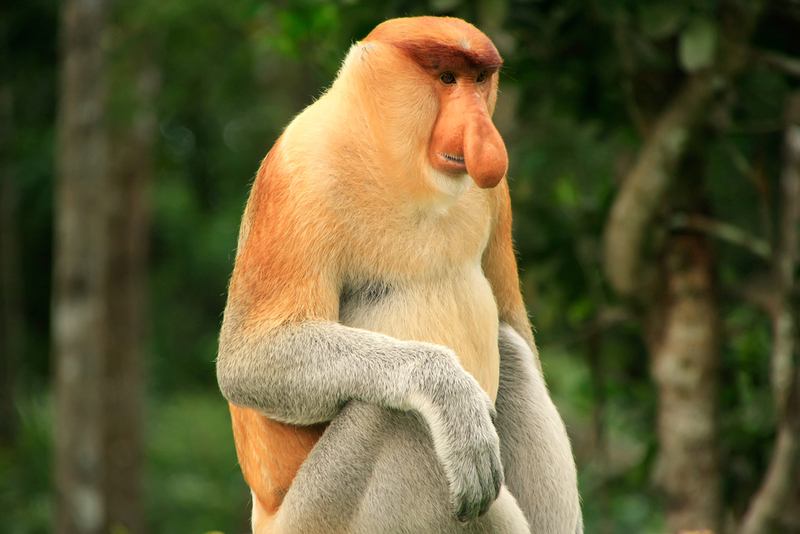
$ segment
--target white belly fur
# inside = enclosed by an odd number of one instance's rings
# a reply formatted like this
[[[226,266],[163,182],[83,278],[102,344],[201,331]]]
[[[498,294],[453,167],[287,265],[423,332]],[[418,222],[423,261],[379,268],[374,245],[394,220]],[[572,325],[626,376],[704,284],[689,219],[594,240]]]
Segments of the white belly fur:
[[[445,346],[456,352],[464,369],[474,377],[494,402],[496,397],[499,379],[498,326],[497,306],[490,286],[483,274],[479,265],[467,266],[446,277],[427,280],[416,280],[393,284],[385,297],[375,303],[342,310],[340,320],[343,324],[389,335],[398,339],[421,341]]]

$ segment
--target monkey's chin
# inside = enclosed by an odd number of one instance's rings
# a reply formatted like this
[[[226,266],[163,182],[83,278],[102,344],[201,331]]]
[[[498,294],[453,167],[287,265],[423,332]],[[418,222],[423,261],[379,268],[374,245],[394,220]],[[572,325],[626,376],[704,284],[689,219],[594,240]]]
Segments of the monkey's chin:
[[[436,204],[444,204],[440,207],[449,207],[456,203],[464,192],[466,192],[474,183],[472,179],[466,171],[459,174],[447,174],[430,167],[428,171],[435,189],[440,194]]]

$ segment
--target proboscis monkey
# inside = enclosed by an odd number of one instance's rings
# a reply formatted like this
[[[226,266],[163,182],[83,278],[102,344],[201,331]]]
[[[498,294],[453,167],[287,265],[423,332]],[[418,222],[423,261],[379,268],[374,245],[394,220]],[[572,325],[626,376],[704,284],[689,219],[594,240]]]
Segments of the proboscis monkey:
[[[473,26],[458,19],[424,17],[389,20],[352,46],[332,87],[290,124],[260,166],[243,219],[220,339],[218,374],[220,388],[230,403],[239,462],[253,495],[254,533],[573,533],[582,531],[575,467],[565,427],[546,390],[519,287],[512,244],[506,146],[492,123],[501,59],[491,41]]]

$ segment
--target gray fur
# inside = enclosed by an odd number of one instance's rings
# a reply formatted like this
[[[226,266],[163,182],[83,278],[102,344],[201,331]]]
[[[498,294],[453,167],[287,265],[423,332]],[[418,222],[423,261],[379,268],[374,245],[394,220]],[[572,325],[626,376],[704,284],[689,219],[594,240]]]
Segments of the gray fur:
[[[503,491],[487,513],[466,525],[460,523],[450,509],[449,494],[442,467],[435,454],[428,428],[417,413],[384,409],[359,401],[351,401],[345,407],[314,448],[295,479],[276,517],[276,531],[283,533],[319,533],[388,534],[437,533],[448,534],[497,533],[520,534],[528,532],[524,517],[509,492]]]
[[[500,359],[500,384],[495,406],[497,411],[495,425],[500,438],[501,457],[508,487],[519,503],[534,533],[582,532],[582,526],[575,466],[564,424],[550,398],[542,375],[536,363],[538,359],[519,334],[506,324],[501,324],[499,332]]]
[[[400,341],[391,337],[335,323],[316,322],[284,327],[274,338],[245,337],[233,318],[226,315],[222,328],[217,368],[220,387],[226,398],[236,405],[251,408],[281,422],[304,425],[334,420],[348,402],[357,399],[382,409],[413,410],[422,414],[431,432],[433,445],[450,487],[450,502],[456,515],[471,520],[484,513],[497,496],[503,480],[498,438],[491,419],[494,409],[490,400],[474,378],[463,370],[453,352],[444,347],[424,343]]]
[[[253,408],[280,421],[297,424],[333,421],[300,469],[276,517],[276,531],[290,533],[432,533],[475,534],[504,533],[569,534],[582,532],[574,463],[564,426],[548,395],[535,356],[511,326],[500,325],[501,375],[495,411],[475,380],[462,369],[452,351],[437,345],[400,341],[390,337],[334,323],[312,323],[284,328],[278,336],[268,340],[231,335],[236,329],[227,315],[222,332],[218,371],[221,390],[232,403]],[[507,472],[507,489],[499,489],[503,478],[500,458]],[[464,525],[457,520],[460,514],[469,521]],[[255,357],[257,346],[267,353]]]

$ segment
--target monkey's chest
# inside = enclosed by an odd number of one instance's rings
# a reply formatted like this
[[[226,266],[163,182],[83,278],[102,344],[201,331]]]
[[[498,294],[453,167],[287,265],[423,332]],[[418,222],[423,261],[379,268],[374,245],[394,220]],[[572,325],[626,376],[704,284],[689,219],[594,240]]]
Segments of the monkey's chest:
[[[496,396],[499,378],[498,315],[496,303],[489,284],[478,265],[470,265],[450,271],[447,275],[392,280],[365,280],[345,284],[340,301],[340,323],[385,334],[399,339],[428,342],[449,347],[457,354],[463,367],[475,377],[493,401]]]

